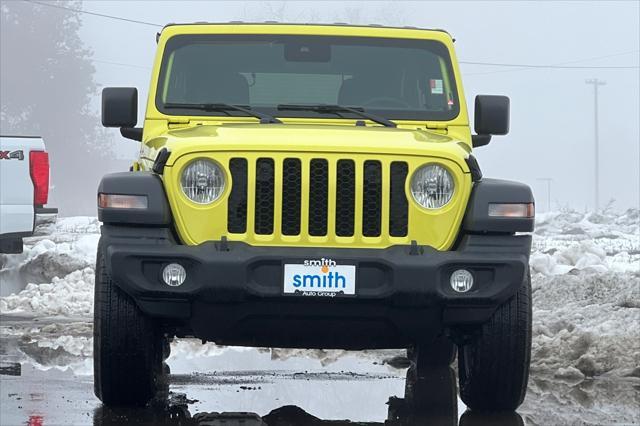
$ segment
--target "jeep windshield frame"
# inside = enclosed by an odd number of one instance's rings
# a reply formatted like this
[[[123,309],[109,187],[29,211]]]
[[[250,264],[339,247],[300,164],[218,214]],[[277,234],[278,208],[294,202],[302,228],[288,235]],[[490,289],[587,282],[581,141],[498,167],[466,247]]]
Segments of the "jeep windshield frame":
[[[190,108],[175,108],[180,104],[231,104],[240,105],[254,112],[285,118],[336,118],[335,112],[303,109],[277,109],[280,104],[318,104],[341,105],[389,120],[426,121],[448,121],[456,119],[460,112],[460,102],[450,51],[441,41],[425,39],[348,36],[270,34],[177,34],[167,40],[162,57],[156,90],[155,105],[158,111],[169,116],[219,117],[216,111]],[[239,109],[225,112],[225,116],[244,117],[251,115]]]

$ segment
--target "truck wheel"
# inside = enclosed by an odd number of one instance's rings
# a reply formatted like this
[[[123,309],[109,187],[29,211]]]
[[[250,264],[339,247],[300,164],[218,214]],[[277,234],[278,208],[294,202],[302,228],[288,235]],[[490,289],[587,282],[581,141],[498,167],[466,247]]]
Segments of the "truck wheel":
[[[530,274],[529,272],[516,295],[497,309],[489,321],[483,325],[480,336],[459,348],[458,360],[460,395],[463,402],[471,409],[482,411],[515,410],[523,401],[526,393],[530,363],[532,314]]]
[[[132,299],[115,285],[106,271],[104,247],[101,240],[98,246],[96,265],[94,303],[94,393],[106,405],[145,405],[155,394],[158,376],[162,371],[162,337],[151,319],[143,314]]]

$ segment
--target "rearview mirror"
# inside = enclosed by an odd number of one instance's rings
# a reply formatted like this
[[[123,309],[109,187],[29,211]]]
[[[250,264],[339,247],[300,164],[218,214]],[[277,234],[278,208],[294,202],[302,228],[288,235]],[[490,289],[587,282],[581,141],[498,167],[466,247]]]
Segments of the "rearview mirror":
[[[106,127],[119,127],[130,128],[135,127],[137,120],[137,115],[138,93],[136,88],[128,87],[109,87],[102,90],[102,124]]]
[[[477,135],[474,135],[473,142],[474,147],[485,145],[490,141],[490,135],[506,135],[509,131],[510,101],[507,96],[489,95],[477,95],[475,99],[475,120],[474,127]]]

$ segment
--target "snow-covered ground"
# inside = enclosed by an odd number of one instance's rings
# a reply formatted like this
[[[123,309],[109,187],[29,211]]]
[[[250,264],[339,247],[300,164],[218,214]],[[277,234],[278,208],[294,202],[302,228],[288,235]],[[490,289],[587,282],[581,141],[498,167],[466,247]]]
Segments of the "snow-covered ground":
[[[600,214],[562,211],[538,215],[531,264],[534,307],[533,370],[554,375],[558,379],[575,383],[593,376],[640,378],[640,212],[634,208],[623,213],[604,212]],[[1,284],[0,314],[12,316],[45,317],[49,328],[58,321],[68,332],[50,331],[47,326],[18,330],[13,326],[0,327],[0,337],[20,332],[27,353],[30,339],[38,349],[65,352],[65,363],[53,363],[58,367],[75,365],[78,370],[91,373],[85,362],[91,351],[90,323],[92,315],[95,253],[99,235],[99,221],[90,217],[72,217],[39,227],[35,236],[28,238],[22,255],[0,255],[0,276]],[[201,347],[199,340],[180,340],[173,343],[173,356],[213,356],[226,349],[210,344]],[[332,363],[343,355],[343,351],[305,351],[304,355],[319,359],[324,364]],[[280,359],[300,355],[300,350],[270,349],[272,359]],[[360,355],[381,362],[394,356],[393,351],[364,352]],[[69,362],[68,357],[75,358],[77,362]]]

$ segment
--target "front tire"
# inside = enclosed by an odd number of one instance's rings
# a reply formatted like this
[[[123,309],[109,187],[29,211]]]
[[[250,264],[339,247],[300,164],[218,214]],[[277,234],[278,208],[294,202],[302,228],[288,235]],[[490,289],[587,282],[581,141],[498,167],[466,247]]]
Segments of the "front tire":
[[[162,337],[151,319],[142,313],[132,298],[122,291],[112,280],[106,270],[105,261],[105,248],[101,239],[98,247],[95,276],[94,311],[94,394],[107,406],[130,405],[144,405],[152,399],[157,388],[158,377],[162,370]]]
[[[523,401],[526,394],[530,363],[532,313],[530,276],[528,272],[517,294],[497,309],[489,321],[483,325],[480,336],[460,347],[458,353],[459,383],[461,400],[472,410],[489,411],[515,410]]]

